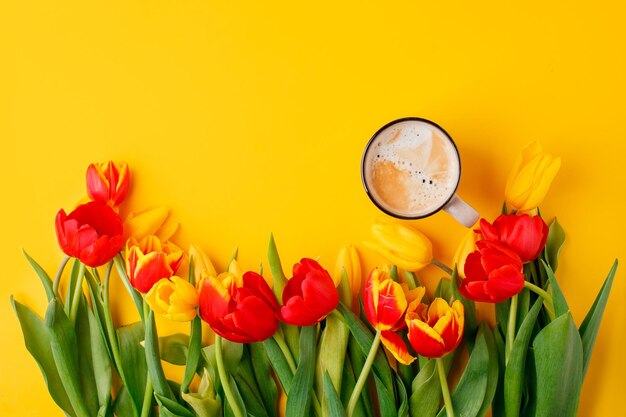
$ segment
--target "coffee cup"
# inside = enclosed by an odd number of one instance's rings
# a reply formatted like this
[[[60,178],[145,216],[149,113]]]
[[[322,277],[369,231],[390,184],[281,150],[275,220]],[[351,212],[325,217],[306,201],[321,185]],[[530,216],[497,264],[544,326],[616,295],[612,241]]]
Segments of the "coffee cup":
[[[430,216],[443,209],[466,227],[473,227],[480,214],[456,195],[461,173],[461,162],[457,147],[446,131],[434,122],[422,118],[408,117],[392,121],[378,130],[369,141],[362,156],[361,169],[362,182],[369,197],[376,206],[386,213],[394,217],[404,219],[418,219]]]

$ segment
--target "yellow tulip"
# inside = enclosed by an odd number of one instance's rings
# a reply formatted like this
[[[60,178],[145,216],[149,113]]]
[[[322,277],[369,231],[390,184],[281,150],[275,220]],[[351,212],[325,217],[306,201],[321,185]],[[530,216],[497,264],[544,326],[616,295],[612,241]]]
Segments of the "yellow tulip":
[[[513,209],[524,212],[536,209],[542,202],[550,186],[560,167],[561,163],[560,158],[549,155],[543,152],[542,148],[537,142],[533,142],[525,147],[516,161],[507,182],[505,192],[505,199],[508,206]]]
[[[148,236],[155,235],[162,241],[168,241],[176,231],[178,227],[178,223],[171,218],[169,211],[165,206],[158,206],[156,207],[129,214],[124,223],[124,237],[127,239],[132,237],[139,241]]]
[[[454,264],[456,265],[458,274],[460,277],[465,278],[464,268],[466,259],[469,254],[476,250],[476,242],[480,239],[480,235],[473,230],[469,230],[465,237],[463,239],[458,247],[454,256]]]
[[[146,301],[151,308],[155,313],[160,314],[173,321],[179,321],[183,322],[193,320],[196,315],[199,296],[196,288],[187,281],[177,276],[172,276],[171,279],[161,279],[151,288],[146,297]]]
[[[376,242],[364,242],[364,245],[378,253],[384,257],[390,262],[407,271],[417,271],[430,264],[433,258],[432,249],[432,245],[429,239],[419,231],[407,225],[393,221],[377,222],[371,229]]]
[[[214,277],[217,276],[217,272],[210,259],[202,249],[195,245],[190,245],[189,251],[189,255],[193,258],[194,266],[194,275],[196,279],[196,282],[199,282],[203,276],[210,276]]]
[[[357,249],[351,244],[340,249],[336,263],[333,278],[336,287],[338,286],[342,278],[342,271],[345,270],[352,293],[358,293],[360,290],[362,277],[361,274],[361,265],[359,255]]]

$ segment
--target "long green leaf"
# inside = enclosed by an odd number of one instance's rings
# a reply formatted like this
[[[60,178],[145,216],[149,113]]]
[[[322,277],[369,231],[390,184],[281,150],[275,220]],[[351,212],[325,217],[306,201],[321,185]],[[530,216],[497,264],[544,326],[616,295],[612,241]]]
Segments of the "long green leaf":
[[[63,386],[50,346],[50,333],[48,328],[43,321],[35,313],[25,306],[18,302],[11,296],[10,300],[20,323],[26,347],[36,361],[41,371],[50,394],[55,403],[68,415],[72,417],[76,416],[68,396]]]
[[[533,355],[535,368],[536,392],[536,397],[534,417],[575,417],[578,405],[582,383],[583,361],[583,351],[580,336],[574,324],[572,316],[568,313],[557,318],[544,328],[535,338],[533,345]]]
[[[156,400],[159,405],[160,409],[160,415],[171,417],[194,417],[193,413],[180,404],[167,397],[161,395],[157,393],[155,393]]]
[[[234,377],[246,406],[250,413],[258,417],[267,416],[268,414],[265,408],[257,382],[255,377],[249,350],[247,345],[242,345],[242,356],[238,366],[234,373]]]
[[[346,417],[346,413],[344,408],[334,387],[330,377],[327,371],[324,375],[324,394],[329,417]]]
[[[323,331],[319,343],[319,347],[316,365],[316,392],[324,408],[325,404],[324,395],[325,395],[324,376],[328,374],[334,387],[339,391],[341,388],[341,381],[345,357],[347,350],[349,335],[349,330],[345,323],[337,316],[332,315],[326,318],[326,326]]]
[[[342,385],[340,393],[341,400],[344,408],[348,405],[351,394],[353,391],[356,384],[356,380],[352,365],[352,355],[349,355],[344,362],[344,370],[342,378]],[[353,413],[353,417],[366,417],[365,409],[363,405],[365,403],[364,398],[367,398],[367,391],[363,389]],[[354,350],[350,347],[355,343],[349,342],[348,351]],[[363,356],[362,355],[359,349],[359,356]],[[366,404],[370,404],[368,400]]]
[[[384,384],[380,380],[375,373],[374,378],[379,405],[379,413],[381,417],[398,417],[394,395],[394,385],[388,386]]]
[[[405,387],[403,382],[398,375],[396,378],[396,386],[398,390],[398,400],[399,404],[397,413],[398,417],[408,417],[409,410],[408,395]]]
[[[173,400],[175,397],[165,377],[161,362],[158,343],[158,338],[155,320],[154,319],[154,312],[147,308],[144,312],[145,321],[144,325],[145,337],[144,345],[148,370],[154,389],[155,394],[159,394],[161,396]]]
[[[283,353],[277,343],[272,337],[263,342],[263,346],[267,354],[269,360],[278,378],[283,390],[288,394],[290,391],[293,374]]]
[[[92,362],[93,366],[96,385],[98,396],[98,401],[100,408],[105,407],[105,412],[109,408],[111,397],[112,371],[111,362],[103,335],[102,331],[99,327],[99,323],[91,310],[87,310],[88,314],[91,345]]]
[[[316,345],[315,341],[316,337],[316,326],[306,326],[302,328],[300,339],[300,356],[297,369],[293,379],[286,406],[286,417],[299,417],[308,416],[311,403],[312,392],[314,381],[315,364],[316,354],[315,356]]]
[[[186,402],[191,406],[198,417],[222,417],[220,399],[216,395],[215,390],[206,370],[205,370],[197,393],[190,393],[182,392],[181,396],[185,402]]]
[[[346,323],[357,344],[365,357],[368,354],[374,339],[373,335],[361,321],[357,318],[355,314],[340,303],[338,308],[343,315]],[[373,371],[380,379],[385,386],[392,387],[394,382],[392,376],[391,369],[385,356],[381,348],[379,349],[376,355],[373,365]]]
[[[477,335],[475,345],[465,369],[456,387],[452,393],[452,402],[456,413],[461,416],[468,417],[476,417],[481,408],[487,390],[488,376],[488,372],[484,372],[489,369],[489,349],[486,338],[484,328],[482,328]]]
[[[548,276],[549,282],[551,289],[554,307],[555,311],[555,315],[557,318],[564,314],[568,314],[569,308],[566,300],[559,286],[556,278],[552,270],[546,263],[542,261],[542,265]]]
[[[124,352],[121,356],[122,366],[126,380],[126,389],[134,407],[133,408],[134,412],[133,416],[138,416],[141,409],[146,385],[147,369],[145,350],[141,344],[144,339],[144,333],[142,322],[137,322],[132,324],[118,328],[117,333],[119,344],[120,352]]]
[[[162,360],[171,364],[179,366],[183,366],[187,363],[187,359],[190,340],[190,336],[182,333],[176,333],[167,336],[163,336],[158,339],[159,354]]]
[[[483,417],[488,411],[493,401],[499,380],[499,368],[498,355],[494,333],[488,325],[484,321],[480,326],[480,331],[482,331],[485,336],[485,340],[489,351],[489,357],[488,380],[484,399],[481,407],[477,415],[479,417]]]
[[[88,417],[92,414],[90,414],[81,392],[80,386],[81,382],[80,377],[78,347],[74,328],[65,314],[57,299],[53,299],[50,303],[46,312],[45,323],[49,330],[50,334],[50,346],[61,380],[61,382],[78,417]]]
[[[550,225],[545,247],[545,251],[546,261],[553,271],[556,271],[558,267],[558,260],[561,249],[566,237],[565,232],[556,217]]]
[[[430,359],[419,371],[412,384],[412,394],[409,399],[410,405],[410,411],[411,417],[434,417],[439,409],[442,396],[441,387],[439,381],[436,364],[436,360]]]
[[[518,417],[521,409],[522,392],[525,373],[527,351],[533,328],[536,323],[537,317],[541,309],[543,302],[542,298],[537,298],[533,306],[525,318],[515,338],[509,360],[506,366],[504,381],[504,406],[507,417]]]
[[[593,304],[582,323],[579,329],[582,341],[583,351],[583,380],[587,371],[602,318],[608,299],[618,264],[616,259]]]
[[[43,268],[23,249],[22,250],[24,255],[37,274],[41,281],[44,287],[46,294],[48,303],[53,300],[55,296],[53,289],[53,283],[49,276]]]
[[[273,290],[280,304],[281,303],[283,290],[286,284],[287,280],[284,274],[281,262],[275,242],[273,234],[270,234],[270,238],[267,255],[270,268],[273,278]]]
[[[188,389],[197,370],[200,360],[202,345],[202,326],[200,317],[197,315],[191,323],[190,331],[189,344],[187,359],[185,366],[185,371],[181,385],[181,392],[188,392]]]
[[[278,391],[276,384],[273,378],[267,378],[271,373],[271,368],[268,356],[262,344],[260,343],[253,343],[248,345],[250,352],[254,375],[265,408],[270,416],[276,416],[276,406]]]
[[[95,374],[93,366],[93,351],[89,315],[91,312],[87,306],[86,299],[81,292],[79,302],[78,313],[76,318],[75,331],[77,343],[77,347],[81,393],[88,411],[90,415],[96,415],[98,411],[99,406],[98,402],[99,394],[96,383]]]

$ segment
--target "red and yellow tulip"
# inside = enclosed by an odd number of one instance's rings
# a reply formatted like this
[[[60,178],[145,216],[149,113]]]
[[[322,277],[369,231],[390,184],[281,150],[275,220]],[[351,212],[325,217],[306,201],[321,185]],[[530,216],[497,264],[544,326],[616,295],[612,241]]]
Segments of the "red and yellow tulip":
[[[127,274],[131,284],[134,288],[143,293],[147,293],[160,279],[169,278],[175,274],[182,261],[184,256],[184,252],[173,244],[169,242],[162,242],[155,236],[150,236],[143,239],[138,243],[133,237],[127,241],[125,257]]]
[[[88,166],[86,177],[88,195],[92,200],[107,204],[112,207],[116,207],[125,199],[129,189],[130,179],[129,169],[127,163],[121,162],[108,161],[104,163],[93,163]]]
[[[462,340],[464,329],[464,306],[459,300],[455,300],[451,305],[442,298],[436,298],[430,305],[421,304],[413,311],[407,312],[406,319],[409,341],[417,353],[427,358],[439,358],[454,350]]]
[[[249,343],[262,341],[272,336],[278,328],[278,322],[277,318],[278,304],[272,291],[261,275],[254,272],[245,272],[242,277],[226,271],[216,277],[208,276],[202,280],[199,299],[199,312],[202,319],[209,324],[216,334],[231,341],[241,343]]]

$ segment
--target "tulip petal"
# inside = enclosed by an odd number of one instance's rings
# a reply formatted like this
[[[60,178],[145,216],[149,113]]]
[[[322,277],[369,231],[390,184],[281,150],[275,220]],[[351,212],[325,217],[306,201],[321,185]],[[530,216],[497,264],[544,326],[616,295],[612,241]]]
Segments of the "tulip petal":
[[[489,279],[485,285],[485,291],[490,297],[493,302],[501,302],[519,293],[524,288],[524,276],[520,270],[516,266],[510,265],[506,265],[491,272],[489,276]]]
[[[396,333],[392,331],[381,331],[381,341],[384,347],[393,355],[396,360],[402,364],[406,365],[410,365],[416,358],[411,355],[408,351],[407,347],[403,339]]]
[[[424,322],[415,319],[408,322],[408,338],[412,346],[417,353],[425,357],[432,358],[440,358],[445,352],[445,345],[443,340],[440,335]]]

